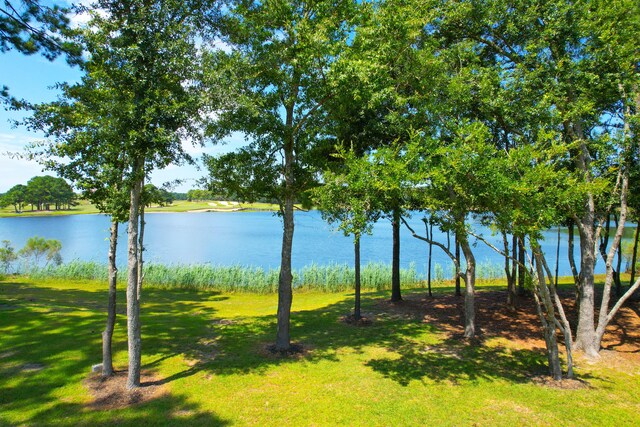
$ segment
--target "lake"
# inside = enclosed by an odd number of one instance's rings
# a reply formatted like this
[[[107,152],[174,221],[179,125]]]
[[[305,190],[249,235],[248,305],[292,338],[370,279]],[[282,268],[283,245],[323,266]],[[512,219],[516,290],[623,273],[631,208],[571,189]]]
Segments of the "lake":
[[[146,215],[145,244],[147,262],[170,264],[199,264],[259,266],[265,268],[279,267],[282,232],[282,220],[271,212],[232,212],[210,213],[154,213]],[[109,217],[102,215],[72,215],[67,216],[0,218],[0,240],[10,240],[16,249],[21,248],[29,237],[36,235],[61,241],[63,261],[70,261],[75,259],[105,263],[108,247]],[[318,211],[296,212],[293,254],[293,268],[299,268],[314,263],[320,265],[336,263],[353,265],[353,251],[352,238],[344,236],[323,221]],[[363,264],[376,261],[391,265],[392,230],[389,220],[380,220],[375,226],[372,235],[363,236],[361,246]],[[426,243],[412,237],[404,225],[401,230],[401,266],[406,269],[412,263],[421,275],[425,275],[428,247]],[[503,263],[503,258],[481,242],[476,242],[474,249],[477,261],[484,264],[493,263],[496,271]],[[556,262],[556,229],[544,233],[543,249],[553,270]],[[571,275],[567,255],[566,231],[561,234],[560,275]],[[445,268],[446,276],[450,276],[452,263],[442,251],[434,246],[432,260]],[[126,264],[126,225],[121,225],[118,265]],[[497,246],[502,247],[501,236],[492,236],[489,230],[479,226],[475,229]],[[424,234],[422,215],[416,214],[408,221],[418,233]],[[436,239],[446,243],[446,234],[435,232]],[[596,272],[604,272],[604,262],[598,261]],[[579,244],[576,240],[576,262],[579,262]]]

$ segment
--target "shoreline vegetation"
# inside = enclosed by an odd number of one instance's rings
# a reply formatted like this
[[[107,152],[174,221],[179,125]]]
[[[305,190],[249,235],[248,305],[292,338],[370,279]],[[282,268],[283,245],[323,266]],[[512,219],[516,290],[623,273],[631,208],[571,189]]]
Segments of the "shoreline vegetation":
[[[278,285],[279,269],[237,265],[188,264],[173,264],[167,265],[150,263],[145,266],[145,286],[167,289],[193,289],[226,292],[258,293],[262,294],[275,293]],[[314,263],[293,271],[293,287],[297,290],[310,290],[324,292],[344,292],[354,290],[354,268],[347,264],[338,264],[318,265]],[[109,279],[107,265],[90,261],[73,260],[66,263],[41,267],[32,267],[20,270],[19,275],[36,280],[93,280],[105,282]],[[390,290],[392,269],[390,264],[372,262],[362,266],[361,274],[362,289],[369,291]],[[484,261],[477,265],[478,282],[484,284],[493,284],[506,280],[499,264]],[[427,288],[426,276],[417,272],[414,262],[407,268],[401,269],[400,275],[403,286],[418,288]],[[432,287],[445,286],[452,286],[454,281],[452,277],[453,267],[435,263],[432,272]],[[124,282],[126,278],[126,265],[119,268],[119,281]]]
[[[234,201],[194,201],[178,200],[169,205],[163,206],[153,206],[146,208],[145,213],[192,213],[215,212],[235,212],[278,211],[278,205],[274,204],[257,202],[255,203],[242,203]],[[11,206],[0,209],[0,218],[7,217],[28,217],[51,216],[81,215],[84,214],[100,214],[100,212],[96,207],[86,200],[81,200],[79,204],[68,209],[62,210],[32,210],[28,208],[20,212],[15,212],[15,209]]]

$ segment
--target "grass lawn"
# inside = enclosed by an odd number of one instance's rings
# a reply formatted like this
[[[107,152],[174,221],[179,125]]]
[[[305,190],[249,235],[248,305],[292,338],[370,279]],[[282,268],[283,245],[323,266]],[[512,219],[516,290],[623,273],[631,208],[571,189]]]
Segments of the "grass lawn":
[[[95,214],[100,212],[92,204],[85,200],[80,200],[78,205],[68,210],[33,211],[31,211],[30,205],[25,205],[21,213],[16,213],[14,208],[12,205],[0,209],[0,217],[17,217],[40,216],[60,216],[82,214]]]
[[[272,356],[264,349],[275,337],[276,295],[222,294],[209,291],[144,289],[143,297],[143,369],[152,374],[160,397],[139,404],[105,410],[95,406],[85,384],[92,364],[101,362],[101,332],[105,323],[106,285],[94,282],[49,281],[36,283],[24,278],[9,278],[0,283],[0,425],[271,425],[288,426],[311,425],[385,426],[428,425],[640,425],[640,363],[636,352],[625,363],[612,365],[578,362],[577,375],[589,385],[561,390],[535,380],[546,371],[544,353],[537,347],[520,346],[517,340],[493,338],[470,344],[451,336],[436,324],[386,302],[387,293],[369,293],[364,296],[364,312],[376,317],[371,327],[356,327],[339,322],[339,317],[351,311],[352,294],[294,293],[292,337],[306,349],[302,355],[286,358]],[[123,288],[118,294],[119,314],[115,338],[115,369],[125,369],[127,363]],[[424,290],[405,291],[407,307],[423,298]]]
[[[273,204],[263,203],[243,203],[219,201],[188,201],[178,200],[167,206],[161,207],[155,206],[149,207],[145,210],[150,213],[167,212],[178,212],[201,211],[211,210],[222,212],[226,211],[231,212],[239,210],[246,211],[274,211],[278,210],[278,206]],[[95,207],[86,200],[81,200],[78,205],[68,210],[31,211],[29,205],[25,206],[22,213],[16,213],[13,206],[0,208],[0,217],[52,216],[70,215],[81,214],[94,214],[99,213]]]

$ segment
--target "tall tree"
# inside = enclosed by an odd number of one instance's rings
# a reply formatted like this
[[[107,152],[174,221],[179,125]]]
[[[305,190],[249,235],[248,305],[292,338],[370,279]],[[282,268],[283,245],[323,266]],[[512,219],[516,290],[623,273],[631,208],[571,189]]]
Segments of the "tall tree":
[[[96,194],[95,198],[112,216],[111,240],[109,257],[111,266],[115,265],[115,239],[117,235],[117,222],[123,219],[122,207],[126,206],[128,213],[128,246],[127,322],[129,345],[129,368],[127,386],[133,388],[140,385],[141,354],[141,338],[139,280],[139,238],[140,206],[144,179],[152,170],[189,159],[182,146],[182,138],[199,139],[198,122],[201,112],[201,98],[198,94],[198,50],[195,44],[195,17],[201,17],[203,2],[155,1],[130,0],[117,2],[104,0],[96,3],[103,13],[94,13],[87,29],[80,36],[89,58],[84,65],[85,74],[80,84],[62,85],[63,97],[55,103],[38,106],[30,125],[44,129],[59,143],[45,147],[44,153],[70,159],[65,165],[54,161],[47,163],[78,180],[83,189]],[[110,315],[103,338],[110,343],[114,318]],[[115,267],[110,272],[110,284],[115,285]],[[110,291],[110,314],[115,294]]]
[[[243,132],[252,141],[247,147],[218,158],[207,158],[211,186],[217,195],[222,191],[244,200],[263,198],[278,201],[283,222],[283,232],[278,297],[276,351],[290,350],[290,315],[292,300],[291,254],[294,230],[294,202],[303,200],[305,191],[314,185],[314,165],[318,146],[326,140],[321,125],[325,103],[336,94],[327,76],[328,70],[346,48],[350,37],[349,19],[357,6],[354,0],[324,1],[294,1],[282,0],[262,2],[251,0],[232,1],[223,21],[223,40],[230,46],[231,52],[212,55],[209,65],[213,86],[228,88],[212,100],[218,116],[209,131],[219,140],[233,131]]]

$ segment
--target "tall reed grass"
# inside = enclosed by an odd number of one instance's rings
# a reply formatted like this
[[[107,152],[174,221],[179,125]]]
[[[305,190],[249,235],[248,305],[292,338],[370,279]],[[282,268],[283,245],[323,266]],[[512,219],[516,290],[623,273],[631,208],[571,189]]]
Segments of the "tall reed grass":
[[[217,266],[204,264],[196,265],[165,265],[149,263],[145,265],[144,278],[146,285],[162,288],[185,288],[208,289],[229,292],[246,292],[269,293],[277,291],[279,275],[279,269],[267,269],[243,266]],[[354,268],[344,264],[333,264],[322,266],[312,264],[293,272],[293,287],[299,289],[318,290],[328,292],[340,292],[354,289]],[[79,261],[75,260],[63,265],[32,268],[24,273],[35,279],[55,278],[59,279],[98,280],[106,281],[108,277],[106,265],[94,262]],[[391,267],[381,263],[370,263],[362,267],[361,274],[362,288],[366,290],[382,290],[390,287],[391,279]],[[422,283],[413,264],[407,269],[401,269],[401,282],[414,287]],[[122,267],[119,270],[119,282],[125,281],[127,268]]]
[[[279,269],[266,269],[241,265],[225,266],[204,264],[186,265],[167,265],[147,263],[144,270],[145,285],[161,288],[182,288],[205,289],[227,292],[239,292],[272,293],[277,291],[279,275]],[[346,264],[336,264],[322,265],[312,264],[293,271],[293,285],[295,289],[316,290],[327,292],[342,292],[352,290],[354,286],[354,268]],[[99,263],[75,260],[65,264],[31,268],[23,273],[35,279],[47,279],[52,278],[63,279],[108,281],[107,266]],[[383,263],[368,263],[361,268],[361,282],[363,290],[385,290],[391,287],[391,266]],[[486,261],[478,264],[476,279],[490,281],[502,278],[504,274],[499,265]],[[401,270],[401,281],[404,286],[425,286],[426,277],[418,273],[413,263],[407,268]],[[449,265],[447,269],[436,263],[432,271],[432,285],[444,285],[453,277],[452,273],[445,275],[446,270],[454,271]],[[119,267],[119,280],[122,284],[126,279],[126,267]]]

